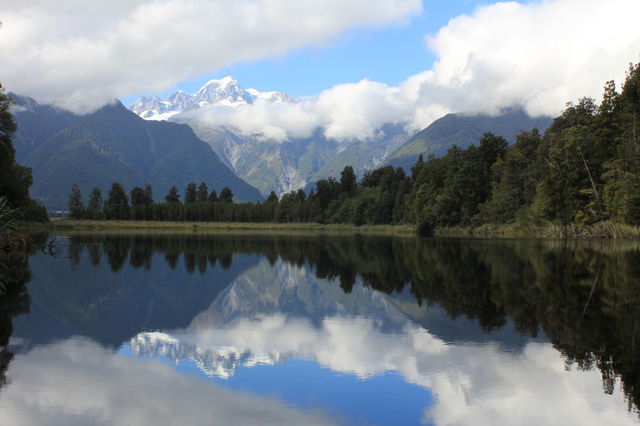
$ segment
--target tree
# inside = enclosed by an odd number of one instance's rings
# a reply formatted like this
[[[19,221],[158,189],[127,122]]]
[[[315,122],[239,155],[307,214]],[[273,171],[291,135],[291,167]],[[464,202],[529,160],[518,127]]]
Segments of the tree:
[[[141,188],[140,187],[136,187],[131,190],[130,194],[131,198],[131,206],[135,208],[137,206],[144,206],[147,204],[146,199],[146,195],[145,191]]]
[[[145,204],[147,207],[152,205],[153,203],[153,198],[152,187],[150,184],[146,184],[145,187],[144,191],[145,197]]]
[[[168,194],[166,195],[165,200],[168,203],[179,203],[180,201],[180,197],[177,189],[176,186],[172,186],[170,189]]]
[[[131,204],[133,219],[138,220],[142,220],[146,219],[147,215],[147,209],[151,204],[153,200],[149,200],[147,191],[138,187],[136,187],[130,191],[131,199]]]
[[[122,184],[118,182],[114,182],[108,194],[108,198],[105,204],[104,209],[105,215],[108,220],[126,220],[129,216],[129,200]]]
[[[278,198],[275,192],[276,191],[271,191],[271,192],[269,196],[266,201],[266,202],[271,203],[276,203],[278,202]]]
[[[11,137],[17,127],[13,119],[10,109],[11,100],[6,96],[0,84],[0,196],[4,196],[12,207],[20,209],[24,211],[33,203],[29,195],[29,188],[33,183],[32,178],[31,169],[26,167],[21,166],[15,162],[15,151]]]
[[[80,190],[77,184],[72,184],[72,191],[69,197],[68,205],[70,213],[70,218],[77,220],[83,218],[85,209],[82,200],[82,195]]]
[[[185,192],[184,204],[191,204],[195,202],[196,202],[197,198],[196,185],[194,182],[190,182],[187,186]]]
[[[91,192],[89,198],[88,208],[91,210],[101,210],[102,208],[102,198],[101,191],[98,187],[94,187]]]
[[[340,192],[345,193],[349,196],[352,196],[355,192],[357,185],[356,177],[352,166],[346,166],[341,173],[340,186]]]
[[[197,195],[197,201],[200,202],[206,202],[208,199],[208,190],[207,185],[203,182],[202,181],[198,188]]]
[[[219,197],[221,202],[230,203],[234,202],[233,201],[233,193],[231,189],[227,187],[224,187],[221,192]]]
[[[89,219],[99,220],[103,218],[102,205],[103,201],[101,191],[98,187],[94,187],[91,192],[89,196],[88,206],[86,214]]]
[[[213,202],[219,202],[217,194],[215,190],[212,190],[210,194],[209,193],[208,201]]]

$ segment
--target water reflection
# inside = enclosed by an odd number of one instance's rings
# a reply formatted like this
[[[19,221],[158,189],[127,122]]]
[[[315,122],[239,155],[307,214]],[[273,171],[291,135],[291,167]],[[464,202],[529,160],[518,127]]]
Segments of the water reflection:
[[[310,424],[315,425],[336,424],[327,413],[312,413],[294,409],[282,401],[229,391],[221,387],[205,383],[195,377],[180,375],[172,366],[156,361],[142,361],[128,357],[116,356],[113,351],[85,339],[73,338],[44,347],[39,347],[24,355],[16,357],[11,369],[16,379],[0,397],[0,408],[4,424],[35,425],[87,425],[230,424],[257,425]]]
[[[605,423],[634,421],[639,395],[638,379],[639,361],[635,345],[640,304],[640,252],[636,245],[607,242],[576,243],[521,241],[464,241],[363,238],[232,236],[95,236],[75,237],[64,244],[64,257],[38,256],[31,260],[34,281],[29,285],[32,313],[14,318],[16,343],[12,350],[21,352],[9,371],[10,376],[21,358],[69,344],[81,349],[97,345],[86,341],[78,345],[72,336],[81,335],[142,359],[168,360],[184,369],[192,365],[204,376],[225,387],[236,386],[238,371],[296,364],[290,360],[309,360],[323,368],[371,382],[392,371],[400,375],[406,383],[430,391],[436,402],[424,403],[414,421],[440,423]],[[399,387],[405,398],[426,394]],[[259,392],[255,384],[244,385],[243,391]],[[68,339],[53,346],[38,347],[58,339]],[[371,423],[385,421],[358,413]],[[337,401],[324,401],[323,408],[331,408]],[[6,407],[0,396],[0,413]]]

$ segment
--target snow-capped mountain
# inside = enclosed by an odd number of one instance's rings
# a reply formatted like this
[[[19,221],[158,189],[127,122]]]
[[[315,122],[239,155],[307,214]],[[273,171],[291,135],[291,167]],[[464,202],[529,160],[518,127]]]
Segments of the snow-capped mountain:
[[[253,89],[244,89],[238,85],[237,81],[228,76],[219,80],[210,80],[194,94],[189,94],[179,90],[166,99],[155,96],[143,96],[128,108],[141,117],[150,120],[166,120],[175,115],[187,110],[213,104],[235,106],[245,104],[251,104],[257,101],[269,103],[288,102],[294,103],[299,101],[285,93],[273,91],[263,92]]]

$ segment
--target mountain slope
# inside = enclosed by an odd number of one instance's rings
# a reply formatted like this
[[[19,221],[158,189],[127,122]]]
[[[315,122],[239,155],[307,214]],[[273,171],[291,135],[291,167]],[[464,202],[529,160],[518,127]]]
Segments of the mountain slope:
[[[339,178],[341,171],[348,165],[352,166],[357,175],[362,175],[365,171],[379,166],[386,154],[392,152],[406,140],[407,134],[401,126],[386,125],[374,139],[353,141],[338,141],[324,137],[322,129],[318,129],[311,137],[294,139],[282,142],[246,137],[226,127],[212,127],[204,120],[200,120],[197,115],[187,113],[173,116],[170,121],[187,123],[203,141],[207,142],[218,155],[223,158],[242,179],[259,189],[263,195],[267,195],[273,190],[279,195],[293,190],[312,187],[317,180],[329,177]]]
[[[258,191],[236,176],[220,160],[207,144],[197,138],[190,127],[176,123],[145,121],[118,103],[104,107],[93,113],[83,116],[74,116],[70,125],[59,130],[54,127],[42,130],[38,126],[38,119],[44,112],[32,113],[27,109],[14,113],[18,127],[16,149],[20,154],[23,164],[33,168],[34,185],[31,190],[34,197],[42,200],[49,209],[65,209],[71,186],[76,182],[86,197],[94,185],[102,189],[105,199],[112,182],[119,181],[128,190],[148,183],[152,185],[155,199],[162,200],[172,185],[176,185],[181,193],[189,182],[206,182],[210,189],[219,191],[226,186],[230,187],[238,200],[255,201],[263,199]]]
[[[465,148],[472,144],[477,144],[480,139],[485,132],[490,132],[503,137],[511,143],[515,142],[515,137],[523,130],[528,131],[537,127],[542,133],[551,123],[553,118],[549,117],[530,118],[522,109],[511,109],[498,116],[449,114],[435,121],[431,125],[419,132],[411,138],[396,151],[385,159],[385,164],[404,168],[407,172],[416,162],[420,154],[424,154],[425,160],[428,155],[441,156],[454,144],[461,148]]]

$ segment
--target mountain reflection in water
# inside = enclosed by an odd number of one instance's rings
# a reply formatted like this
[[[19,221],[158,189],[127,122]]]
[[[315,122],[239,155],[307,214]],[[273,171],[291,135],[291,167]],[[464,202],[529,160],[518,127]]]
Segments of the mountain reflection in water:
[[[322,369],[372,383],[390,372],[400,375],[407,387],[397,387],[407,400],[418,396],[425,401],[411,422],[495,424],[637,423],[639,361],[635,345],[640,304],[640,252],[635,244],[608,242],[479,241],[234,235],[230,236],[76,236],[53,257],[39,254],[29,260],[33,279],[28,285],[31,313],[4,319],[8,336],[15,327],[8,351],[17,354],[8,366],[9,383],[0,393],[0,416],[29,412],[24,404],[38,405],[43,415],[66,407],[86,420],[94,413],[98,423],[125,423],[115,410],[59,400],[54,404],[33,402],[32,396],[54,383],[39,380],[32,363],[58,370],[67,368],[66,375],[90,388],[81,372],[104,373],[93,361],[78,362],[96,356],[104,365],[118,368],[159,368],[174,380],[191,365],[209,382],[209,392],[239,396],[228,404],[249,422],[254,414],[272,409],[274,423],[300,415],[306,423],[389,423],[388,419],[368,414],[364,401],[360,411],[335,411],[337,402],[313,392],[313,383],[295,391],[316,402],[309,405],[288,397],[286,385],[273,385],[283,400],[271,406],[258,396],[261,384],[241,383],[237,372],[296,365],[293,360],[311,361]],[[241,411],[241,395],[251,401],[254,411]],[[67,359],[68,366],[48,365],[47,354],[54,360]],[[70,356],[68,349],[92,354]]]

